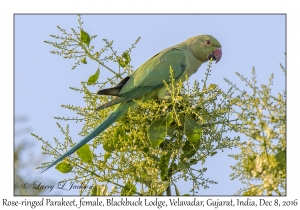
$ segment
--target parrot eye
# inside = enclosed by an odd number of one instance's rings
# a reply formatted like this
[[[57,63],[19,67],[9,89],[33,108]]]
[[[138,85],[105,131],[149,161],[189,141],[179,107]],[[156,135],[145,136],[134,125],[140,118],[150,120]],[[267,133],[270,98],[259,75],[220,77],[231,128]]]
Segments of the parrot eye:
[[[209,40],[207,40],[205,41],[206,45],[211,45],[211,41]]]

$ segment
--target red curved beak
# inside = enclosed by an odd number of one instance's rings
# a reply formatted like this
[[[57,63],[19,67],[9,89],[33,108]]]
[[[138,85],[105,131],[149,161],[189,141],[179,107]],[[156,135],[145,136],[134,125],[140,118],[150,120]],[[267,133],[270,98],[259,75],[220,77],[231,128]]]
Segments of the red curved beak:
[[[219,62],[222,56],[222,52],[221,48],[218,48],[213,51],[213,53],[217,64],[218,61]]]

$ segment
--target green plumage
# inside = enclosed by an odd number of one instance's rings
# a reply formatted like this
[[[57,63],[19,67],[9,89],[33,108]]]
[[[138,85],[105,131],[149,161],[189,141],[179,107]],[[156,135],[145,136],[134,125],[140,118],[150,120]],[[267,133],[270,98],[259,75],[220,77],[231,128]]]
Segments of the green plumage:
[[[195,73],[202,64],[210,59],[214,59],[217,63],[221,59],[222,53],[220,43],[213,37],[209,35],[201,35],[192,37],[184,42],[164,50],[154,56],[144,63],[131,75],[125,78],[115,87],[101,90],[97,93],[100,95],[113,95],[117,97],[111,101],[98,107],[97,111],[113,105],[119,104],[109,116],[96,128],[92,132],[86,136],[72,148],[41,171],[40,174],[55,165],[66,157],[72,154],[78,149],[98,135],[124,115],[126,114],[129,108],[132,110],[136,108],[137,104],[131,100],[138,100],[145,101],[149,99],[165,96],[166,92],[164,81],[168,82],[170,78],[170,67],[172,67],[174,74],[173,76],[176,82],[180,80],[184,81],[185,79]]]

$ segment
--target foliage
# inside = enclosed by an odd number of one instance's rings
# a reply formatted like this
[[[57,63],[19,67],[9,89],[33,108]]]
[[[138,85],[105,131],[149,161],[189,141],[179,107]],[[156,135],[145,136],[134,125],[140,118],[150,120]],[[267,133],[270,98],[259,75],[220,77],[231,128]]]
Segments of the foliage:
[[[237,193],[247,196],[252,195],[286,195],[286,92],[280,93],[276,96],[271,95],[271,86],[273,82],[274,75],[272,74],[267,85],[262,85],[258,88],[255,73],[254,67],[252,72],[253,76],[251,81],[237,73],[240,79],[246,83],[253,91],[251,95],[244,91],[242,91],[230,82],[226,80],[231,86],[241,93],[240,97],[237,102],[237,107],[234,111],[243,125],[236,129],[248,138],[248,140],[240,143],[239,146],[241,153],[230,156],[239,162],[231,168],[235,171],[230,175],[232,179],[238,179],[246,186]],[[284,66],[280,65],[283,71],[285,72]]]
[[[91,36],[83,30],[83,23],[79,14],[78,16],[79,32],[72,28],[71,29],[72,33],[69,33],[64,29],[57,25],[58,30],[64,35],[49,35],[53,38],[59,41],[54,42],[52,41],[46,41],[44,42],[59,49],[56,51],[51,51],[52,54],[60,55],[67,59],[75,59],[75,63],[72,68],[73,71],[77,67],[82,63],[87,65],[87,58],[98,63],[98,68],[94,74],[89,77],[88,81],[88,85],[92,85],[95,84],[99,77],[100,73],[100,67],[103,67],[114,75],[114,76],[107,81],[102,84],[103,86],[109,82],[111,85],[115,84],[117,80],[122,78],[126,74],[131,73],[130,58],[130,53],[140,39],[140,37],[132,44],[130,48],[124,52],[119,56],[113,48],[113,41],[108,41],[107,39],[103,39],[105,45],[100,50],[95,52],[94,46],[90,45],[91,41],[97,37],[96,35]],[[120,64],[117,72],[105,65],[107,61],[111,61]],[[110,49],[111,54],[107,55],[104,54]],[[121,73],[121,67],[125,70]]]
[[[70,172],[70,163],[76,175],[73,179],[87,186],[90,181],[96,186],[100,183],[111,183],[116,186],[114,191],[120,191],[121,195],[160,195],[164,193],[171,183],[175,186],[177,181],[181,179],[192,182],[191,190],[195,195],[200,188],[207,188],[209,184],[217,183],[204,177],[204,172],[208,169],[201,166],[209,156],[215,155],[218,151],[236,146],[239,138],[230,138],[224,134],[233,129],[227,115],[231,107],[230,103],[225,100],[231,94],[222,92],[217,85],[212,85],[200,91],[199,84],[195,82],[192,88],[181,83],[175,86],[174,81],[166,87],[170,90],[170,100],[153,100],[142,103],[137,101],[139,108],[133,112],[130,112],[116,123],[98,136],[90,143],[83,147],[89,148],[82,157],[76,153],[60,164],[64,163],[67,169],[59,170],[64,173]],[[78,107],[64,106],[77,112],[85,118],[86,122],[81,133],[83,136],[100,124],[110,112],[105,109],[97,113]],[[69,145],[73,147],[74,143],[68,133],[68,125],[65,131],[58,123],[59,128],[66,137],[66,142],[62,144],[56,140],[56,148],[61,151],[67,151]],[[86,85],[82,82],[84,95],[90,107],[97,108],[98,104],[93,93],[89,92]],[[62,154],[55,150],[50,144],[35,135],[39,139],[45,144],[43,148],[46,154],[52,155],[56,158]],[[101,144],[105,152],[94,152]],[[86,157],[90,157],[93,150],[92,161],[85,161]],[[137,185],[141,188],[138,193]],[[180,190],[176,187],[177,195]],[[93,192],[86,192],[93,194],[95,191],[95,187]]]

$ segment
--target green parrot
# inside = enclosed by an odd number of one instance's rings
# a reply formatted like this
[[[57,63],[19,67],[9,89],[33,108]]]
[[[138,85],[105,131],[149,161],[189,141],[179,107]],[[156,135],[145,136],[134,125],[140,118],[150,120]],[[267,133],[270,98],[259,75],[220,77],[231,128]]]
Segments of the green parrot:
[[[107,95],[116,96],[116,98],[107,103],[102,105],[95,110],[98,111],[110,106],[117,104],[119,104],[109,116],[96,128],[92,132],[86,136],[67,152],[39,172],[41,173],[47,170],[61,161],[66,157],[72,154],[85,144],[94,138],[127,113],[129,108],[132,110],[139,106],[132,100],[139,100],[144,101],[155,98],[163,98],[167,92],[164,83],[169,81],[170,77],[170,66],[173,70],[173,76],[176,83],[180,80],[184,81],[185,79],[197,71],[201,64],[211,59],[215,60],[216,64],[220,60],[222,55],[221,44],[212,35],[199,35],[190,38],[183,42],[159,52],[144,63],[131,75],[124,78],[117,86],[110,88],[101,90],[96,94],[103,95]]]

